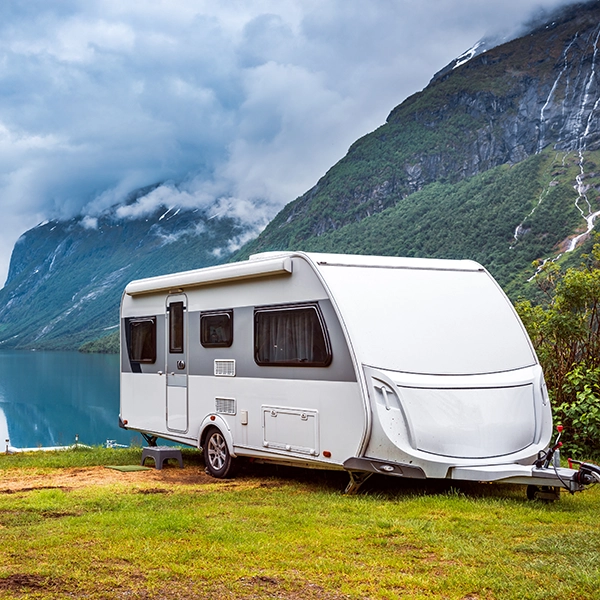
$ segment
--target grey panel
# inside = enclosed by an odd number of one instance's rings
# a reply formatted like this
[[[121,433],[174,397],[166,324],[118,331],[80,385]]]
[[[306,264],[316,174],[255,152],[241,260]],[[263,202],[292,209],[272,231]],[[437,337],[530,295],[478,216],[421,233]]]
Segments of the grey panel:
[[[357,457],[353,457],[348,459],[343,463],[343,467],[349,471],[369,472],[400,477],[405,477],[421,479],[425,479],[426,475],[422,468],[418,466],[390,461],[385,461],[378,459]]]
[[[356,382],[356,377],[351,356],[340,323],[321,283],[309,264],[303,259],[295,258],[293,274],[291,278],[233,282],[188,292],[188,342],[187,371],[189,375],[215,376],[215,360],[235,360],[235,377]],[[254,306],[288,304],[293,303],[318,302],[325,321],[331,344],[333,359],[329,367],[279,366],[258,366],[254,360]],[[200,311],[228,310],[233,308],[234,314],[233,322],[234,330],[232,347],[227,348],[204,348],[200,343]],[[166,355],[166,326],[164,314],[157,314],[157,338],[157,363],[140,365],[141,373],[154,373],[164,370]],[[134,372],[123,343],[122,372]],[[243,299],[245,306],[235,306]]]
[[[339,321],[329,300],[318,301],[326,323],[331,343],[333,359],[329,367],[291,367],[258,366],[254,360],[254,306],[234,307],[234,326],[233,345],[228,348],[203,348],[200,343],[200,312],[189,312],[189,375],[214,376],[214,360],[236,359],[235,369],[236,377],[334,381],[357,381],[351,358]]]
[[[187,375],[185,374],[167,373],[166,378],[166,385],[169,387],[180,387],[184,388],[187,387]]]

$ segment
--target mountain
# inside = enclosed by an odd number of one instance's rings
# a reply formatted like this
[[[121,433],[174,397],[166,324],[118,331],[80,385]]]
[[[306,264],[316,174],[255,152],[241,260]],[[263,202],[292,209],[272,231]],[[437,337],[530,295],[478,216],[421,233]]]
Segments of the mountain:
[[[293,248],[297,249],[474,259],[482,261],[512,294],[526,293],[526,282],[535,272],[530,263],[556,257],[585,243],[587,236],[576,238],[591,226],[598,210],[600,147],[600,3],[596,0],[566,8],[522,37],[481,52],[468,52],[438,73],[424,90],[414,95],[393,110],[384,125],[353,144],[344,158],[324,175],[312,189],[285,207],[258,237],[236,256],[242,258],[253,252]]]
[[[591,243],[589,234],[600,207],[600,0],[595,0],[562,9],[541,25],[532,26],[523,37],[498,45],[479,43],[436,74],[427,87],[392,110],[385,124],[354,143],[343,159],[331,168],[310,190],[286,206],[260,234],[239,251],[240,241],[253,236],[252,230],[233,218],[215,215],[210,211],[161,208],[142,218],[117,218],[118,210],[95,217],[45,223],[25,233],[14,248],[7,285],[0,292],[0,347],[72,348],[109,332],[117,325],[119,301],[123,287],[131,279],[240,259],[256,252],[288,249],[474,259],[485,265],[513,298],[534,294],[535,265],[547,260],[576,261]],[[150,193],[150,189],[137,191],[130,203]]]
[[[162,208],[141,218],[119,219],[108,213],[95,219],[76,219],[46,222],[27,232],[19,239],[13,251],[7,283],[0,293],[0,347],[52,349],[73,349],[87,341],[102,337],[116,328],[119,321],[119,305],[124,286],[133,279],[212,265],[227,259],[231,253],[230,246],[249,231],[235,219],[222,216],[216,218],[204,211]],[[136,198],[148,191],[141,190]]]

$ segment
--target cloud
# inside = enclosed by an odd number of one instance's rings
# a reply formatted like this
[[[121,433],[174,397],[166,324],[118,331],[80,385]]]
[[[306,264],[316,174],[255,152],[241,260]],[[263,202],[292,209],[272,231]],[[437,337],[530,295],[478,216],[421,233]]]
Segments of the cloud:
[[[158,206],[221,206],[261,227],[281,206],[310,188],[347,150],[353,141],[380,125],[394,106],[426,85],[432,75],[487,33],[516,30],[536,8],[571,3],[554,0],[504,0],[501,4],[480,0],[267,0],[215,2],[211,0],[148,0],[142,4],[117,0],[64,0],[60,2],[7,0],[0,4],[0,228],[0,285],[5,277],[11,247],[24,230],[47,218],[91,217],[87,225],[109,208],[124,218],[132,218]],[[119,206],[132,191],[148,185],[159,185],[149,195],[127,206]]]
[[[81,221],[80,223],[84,229],[97,229],[98,227],[98,220],[96,217],[92,217],[88,215],[86,215]]]

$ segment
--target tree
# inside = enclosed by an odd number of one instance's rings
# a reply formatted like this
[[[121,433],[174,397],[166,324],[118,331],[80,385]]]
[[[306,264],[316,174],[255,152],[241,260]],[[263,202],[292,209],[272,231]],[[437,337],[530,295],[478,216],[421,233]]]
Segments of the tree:
[[[557,264],[550,262],[541,266],[536,281],[546,300],[544,304],[533,305],[529,300],[517,303],[516,308],[531,338],[543,368],[549,393],[554,409],[555,420],[565,426],[565,448],[574,455],[585,458],[600,455],[600,243],[595,243],[591,255],[584,256],[584,262],[580,267],[568,269],[563,273]]]

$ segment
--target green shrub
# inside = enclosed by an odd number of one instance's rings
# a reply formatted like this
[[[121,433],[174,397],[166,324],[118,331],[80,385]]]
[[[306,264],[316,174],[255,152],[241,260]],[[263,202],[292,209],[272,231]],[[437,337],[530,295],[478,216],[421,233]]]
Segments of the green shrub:
[[[556,407],[555,414],[556,420],[565,427],[566,437],[567,442],[566,447],[574,456],[585,457],[599,454],[600,432],[600,368],[589,368],[579,365],[567,374],[563,387],[563,396],[566,400]]]

